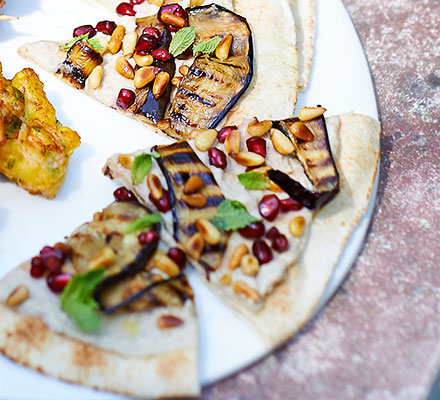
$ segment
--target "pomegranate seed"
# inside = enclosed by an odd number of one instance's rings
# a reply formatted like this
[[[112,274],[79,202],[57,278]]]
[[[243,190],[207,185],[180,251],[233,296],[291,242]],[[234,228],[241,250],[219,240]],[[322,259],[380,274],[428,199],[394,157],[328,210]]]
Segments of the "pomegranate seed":
[[[239,229],[239,232],[243,237],[248,238],[259,238],[263,236],[265,232],[265,227],[263,223],[261,222],[252,222],[252,223],[247,226],[247,227]]]
[[[94,27],[90,25],[82,25],[84,26],[80,26],[74,29],[73,33],[73,37],[81,36],[82,35],[89,34],[89,38],[91,38],[96,35],[96,31]]]
[[[160,238],[158,232],[154,230],[149,230],[151,231],[144,232],[140,234],[139,233],[138,239],[139,243],[144,246],[150,244],[154,243],[159,241]]]
[[[292,198],[286,198],[288,199],[284,199],[280,200],[281,207],[281,211],[284,212],[301,210],[303,206],[298,202]]]
[[[233,130],[237,130],[238,129],[237,126],[225,126],[227,127],[223,127],[219,132],[217,138],[220,143],[224,143],[226,138]]]
[[[40,252],[40,256],[42,260],[44,267],[52,272],[59,272],[63,263],[65,259],[65,256],[62,251],[53,247],[49,246],[44,246]]]
[[[141,4],[146,0],[130,0],[130,4],[134,5]]]
[[[260,264],[261,265],[270,262],[273,258],[272,253],[269,247],[265,241],[263,240],[258,240],[256,241],[255,241],[252,247],[253,253],[258,260]]]
[[[137,199],[133,192],[124,187],[120,187],[113,192],[113,195],[116,201],[137,201]]]
[[[58,294],[61,293],[72,278],[72,275],[63,273],[59,274],[53,274],[48,276],[47,279],[47,284],[48,286],[52,291],[53,292]]]
[[[160,61],[164,61],[163,62],[167,61],[172,57],[171,55],[166,49],[162,48],[158,48],[158,49],[152,51],[151,54],[154,58]]]
[[[156,39],[156,37],[144,34],[142,34],[138,40],[138,41],[135,48],[135,52],[138,53],[145,55],[145,54],[149,53],[154,49],[155,49],[158,43],[158,39]]]
[[[163,190],[163,194],[161,198],[158,200],[154,199],[150,192],[149,198],[150,200],[160,212],[164,212],[165,213],[171,210],[171,202],[170,198],[169,193],[167,190]]]
[[[275,227],[273,227],[269,229],[270,230],[266,233],[266,237],[270,240],[273,241],[276,236],[280,234],[279,230]]]
[[[280,209],[280,201],[276,195],[272,194],[271,195],[267,195],[263,197],[259,204],[259,211],[261,216],[266,219],[270,221],[274,220],[278,214]]]
[[[288,240],[284,234],[277,234],[279,235],[275,235],[272,241],[272,246],[275,250],[279,252],[283,252],[287,250],[289,246]]]
[[[123,2],[119,4],[116,9],[116,12],[121,15],[126,15],[133,16],[136,14],[133,8],[133,5],[129,3]]]
[[[209,160],[209,164],[221,169],[225,169],[227,166],[227,161],[225,153],[221,150],[216,148],[210,148],[208,152]]]
[[[151,36],[155,38],[158,42],[161,38],[161,34],[160,31],[156,28],[152,27],[147,27],[143,29],[142,34],[143,35]]]
[[[184,269],[186,262],[186,254],[180,249],[176,247],[173,247],[168,250],[168,256],[178,265],[180,269]]]
[[[103,20],[105,21],[100,21],[96,26],[96,30],[105,34],[110,35],[112,34],[116,27],[117,26],[115,22],[113,21]]]
[[[118,95],[117,101],[116,103],[119,108],[123,110],[127,110],[135,101],[136,95],[134,94],[136,93],[129,89],[121,89]]]
[[[168,5],[162,6],[159,10],[157,16],[160,21],[163,22],[161,18],[162,14],[165,13],[170,13],[182,18],[186,21],[188,21],[188,16],[186,12],[180,5],[176,4],[170,4]]]
[[[34,278],[39,278],[44,274],[45,270],[45,268],[42,260],[40,256],[36,256],[32,258],[31,262],[30,275]]]
[[[247,147],[250,152],[253,152],[260,155],[264,158],[265,158],[267,153],[266,150],[266,140],[261,137],[255,136],[250,138],[246,140]]]

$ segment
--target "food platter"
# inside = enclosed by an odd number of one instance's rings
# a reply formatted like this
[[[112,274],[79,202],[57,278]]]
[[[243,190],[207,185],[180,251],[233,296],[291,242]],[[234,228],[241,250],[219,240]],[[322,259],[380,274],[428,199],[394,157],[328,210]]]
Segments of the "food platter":
[[[83,142],[72,157],[65,183],[54,201],[31,195],[0,177],[0,277],[38,252],[42,245],[55,242],[67,235],[81,222],[90,219],[94,211],[103,207],[112,200],[111,194],[117,185],[102,175],[101,169],[109,155],[118,152],[128,152],[160,143],[169,143],[168,139],[153,133],[139,123],[123,116],[65,85],[52,76],[19,57],[15,50],[26,41],[33,41],[51,37],[70,38],[72,27],[85,24],[83,7],[73,7],[70,2],[66,21],[66,3],[53,0],[42,0],[38,2],[9,2],[7,10],[8,14],[21,16],[20,20],[0,25],[0,58],[5,76],[11,76],[18,70],[26,66],[34,68],[44,83],[47,95],[56,108],[58,119],[79,132]],[[374,91],[367,63],[359,39],[341,0],[317,0],[317,28],[316,51],[309,88],[300,94],[298,106],[321,104],[328,109],[327,116],[352,111],[378,118]],[[235,372],[266,355],[266,347],[251,329],[212,294],[193,273],[189,276],[196,293],[196,302],[200,319],[200,378],[202,385],[207,385]],[[34,398],[115,398],[115,396],[60,382],[17,365],[2,357],[0,361],[0,374],[4,383],[0,388],[0,397],[9,399]],[[363,242],[372,212],[375,195],[373,191],[369,209],[352,236],[318,307],[322,306],[335,291],[348,272]],[[86,17],[91,23],[113,16],[104,10],[80,3],[84,7],[90,7]]]

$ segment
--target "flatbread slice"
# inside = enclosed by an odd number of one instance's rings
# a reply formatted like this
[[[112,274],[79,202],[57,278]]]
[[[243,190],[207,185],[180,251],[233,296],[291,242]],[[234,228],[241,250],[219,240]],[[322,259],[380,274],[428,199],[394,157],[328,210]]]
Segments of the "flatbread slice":
[[[133,202],[119,201],[96,214],[94,220],[81,226],[68,238],[63,247],[43,248],[40,255],[16,268],[0,281],[0,351],[14,361],[56,378],[98,389],[141,398],[196,397],[200,391],[197,368],[198,328],[191,290],[182,272],[173,264],[177,275],[165,270],[158,257],[170,260],[166,253],[168,239],[163,235],[157,249],[144,244],[139,251],[138,236],[149,232],[147,226],[129,234],[127,229],[136,219],[142,207]],[[52,275],[60,280],[67,274],[74,274],[60,296],[52,292],[57,288],[54,278],[46,277],[51,257],[60,249],[69,249],[60,269],[61,275]],[[44,259],[46,271],[43,277],[37,278],[35,258]],[[91,311],[83,310],[93,299],[102,310],[89,320]],[[92,286],[93,293],[81,292],[89,281],[96,278],[96,274],[104,274],[103,278]],[[20,291],[27,291],[28,296],[17,300]],[[153,251],[145,262],[146,252]],[[132,270],[138,262],[141,269]],[[97,317],[101,326],[90,326],[96,323]]]

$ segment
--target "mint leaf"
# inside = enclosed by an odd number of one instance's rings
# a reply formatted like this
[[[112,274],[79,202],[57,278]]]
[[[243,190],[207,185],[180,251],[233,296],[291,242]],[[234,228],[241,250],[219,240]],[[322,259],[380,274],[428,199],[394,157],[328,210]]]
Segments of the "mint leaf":
[[[99,329],[102,325],[96,310],[100,307],[92,297],[92,293],[98,283],[104,278],[105,272],[104,268],[94,269],[83,274],[76,275],[72,278],[63,291],[60,296],[62,309],[75,321],[81,330],[88,331],[93,331]]]
[[[237,201],[225,199],[221,202],[216,211],[216,215],[211,221],[218,229],[226,231],[233,231],[248,226],[250,223],[260,221],[260,219],[258,219],[249,214],[245,206],[241,203]]]
[[[131,170],[131,179],[133,184],[136,185],[142,182],[143,180],[150,171],[152,166],[152,157],[156,158],[160,158],[160,154],[154,150],[152,153],[143,153],[136,156],[133,162]]]
[[[205,54],[209,54],[215,51],[219,44],[221,43],[222,39],[218,36],[215,37],[205,42],[196,44],[193,48],[193,53],[194,57],[198,52]]]
[[[134,221],[130,224],[128,226],[125,230],[124,233],[129,234],[155,224],[161,221],[161,214],[159,213],[157,214],[148,214],[142,218],[140,218]]]
[[[68,42],[63,45],[59,46],[60,50],[65,51],[69,51],[74,44],[79,41],[84,39],[91,45],[94,50],[99,50],[103,48],[98,39],[90,39],[89,37],[89,33],[83,35],[75,37]]]
[[[186,50],[194,43],[196,35],[194,27],[184,27],[177,32],[173,37],[169,46],[169,52],[175,57],[181,54]]]
[[[263,174],[258,172],[254,172],[247,172],[237,175],[240,182],[245,188],[253,190],[259,190],[266,189],[270,187],[269,178]]]

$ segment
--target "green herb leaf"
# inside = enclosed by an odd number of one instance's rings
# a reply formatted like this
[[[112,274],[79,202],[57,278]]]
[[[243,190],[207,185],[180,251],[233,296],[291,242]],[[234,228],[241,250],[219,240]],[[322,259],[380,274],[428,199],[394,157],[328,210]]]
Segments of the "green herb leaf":
[[[81,330],[88,331],[93,331],[99,329],[102,325],[96,310],[100,307],[92,297],[92,293],[96,286],[104,278],[105,272],[103,268],[87,271],[86,273],[77,275],[72,278],[63,291],[60,296],[62,309],[75,321]]]
[[[143,153],[136,156],[133,162],[131,170],[131,179],[133,184],[136,185],[142,182],[143,180],[150,171],[152,166],[152,157],[156,158],[160,157],[159,153],[155,152],[149,153]]]
[[[25,103],[25,101],[24,96],[22,92],[16,88],[12,86],[14,97],[23,104]]]
[[[204,54],[209,54],[215,51],[219,44],[221,43],[222,39],[218,36],[217,36],[207,41],[196,44],[193,48],[193,55],[195,55],[199,52],[203,53]]]
[[[194,27],[184,27],[177,32],[173,37],[169,46],[169,52],[175,57],[181,54],[186,50],[194,43],[196,35]]]
[[[148,214],[145,216],[134,221],[130,224],[128,226],[125,230],[124,233],[128,234],[145,228],[160,222],[161,220],[161,214],[159,213],[157,214]]]
[[[263,174],[258,172],[254,172],[250,171],[251,172],[247,172],[237,175],[240,182],[245,188],[253,190],[259,190],[266,189],[270,187],[269,178]]]
[[[19,118],[14,115],[12,115],[11,121],[7,124],[5,126],[5,130],[10,133],[15,132],[21,128],[22,122]]]
[[[260,221],[260,219],[258,219],[249,214],[245,206],[241,203],[237,201],[225,199],[220,204],[217,209],[215,217],[211,221],[218,229],[226,231],[236,230],[248,226],[250,223]]]
[[[89,33],[83,35],[75,37],[65,44],[60,46],[60,50],[65,51],[69,51],[74,44],[79,41],[84,39],[91,45],[94,50],[99,50],[103,48],[98,39],[90,39],[89,37]]]

